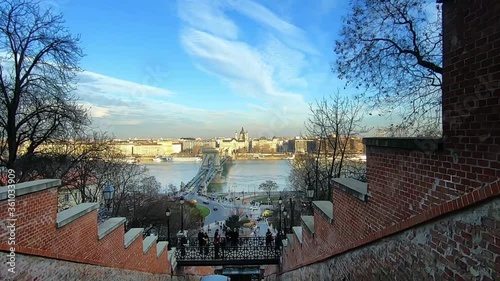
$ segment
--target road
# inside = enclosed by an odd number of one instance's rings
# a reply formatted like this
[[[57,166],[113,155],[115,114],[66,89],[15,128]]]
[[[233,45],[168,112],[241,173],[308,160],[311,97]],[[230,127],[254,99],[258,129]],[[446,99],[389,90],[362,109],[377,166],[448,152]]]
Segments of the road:
[[[261,215],[264,210],[266,206],[262,205],[254,210],[251,210],[251,205],[247,204],[242,204],[240,200],[237,200],[233,202],[226,201],[224,200],[220,202],[201,196],[200,196],[195,193],[189,193],[183,198],[190,201],[197,200],[197,205],[208,207],[210,210],[209,216],[205,217],[204,224],[206,229],[210,228],[210,234],[208,235],[213,235],[214,231],[211,230],[217,227],[219,222],[225,221],[228,217],[235,214],[239,211],[243,214],[248,216],[251,219],[255,219]],[[268,227],[266,221],[262,221],[258,223],[260,230],[258,234],[260,236],[264,236],[266,231]],[[218,210],[213,210],[215,206]],[[209,204],[203,203],[205,202]]]

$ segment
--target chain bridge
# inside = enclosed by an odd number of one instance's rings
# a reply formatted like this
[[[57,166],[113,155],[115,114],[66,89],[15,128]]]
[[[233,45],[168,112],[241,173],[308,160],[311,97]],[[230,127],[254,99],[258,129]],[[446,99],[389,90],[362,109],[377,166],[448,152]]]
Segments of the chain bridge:
[[[202,151],[203,155],[202,160],[202,164],[197,174],[185,185],[185,189],[191,191],[201,190],[206,191],[206,187],[213,182],[219,182],[223,180],[221,174],[223,170],[223,166],[226,162],[232,160],[227,156],[221,158],[219,152],[216,148],[203,148]]]

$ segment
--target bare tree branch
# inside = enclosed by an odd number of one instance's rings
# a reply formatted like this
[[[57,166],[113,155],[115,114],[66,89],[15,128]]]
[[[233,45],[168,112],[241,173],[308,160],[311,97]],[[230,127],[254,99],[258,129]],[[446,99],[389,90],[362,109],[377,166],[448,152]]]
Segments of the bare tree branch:
[[[442,46],[441,25],[441,16],[439,8],[435,10],[435,15],[430,15],[427,6],[432,2],[416,0],[360,0],[351,2],[349,14],[345,17],[339,39],[335,43],[335,51],[338,55],[335,63],[332,68],[339,78],[346,80],[346,86],[351,86],[364,91],[363,97],[365,102],[373,111],[378,111],[380,115],[390,117],[395,114],[401,118],[400,127],[404,127],[407,134],[415,135],[439,127],[441,117],[433,113],[440,109],[441,103]]]
[[[61,15],[53,15],[50,10],[42,11],[38,6],[38,2],[18,0],[11,0],[0,3],[0,52],[3,56],[0,60],[0,111],[2,115],[0,122],[1,137],[0,146],[0,165],[19,170],[16,164],[22,154],[28,158],[35,153],[36,149],[41,145],[60,138],[69,132],[82,132],[84,127],[89,124],[89,119],[84,109],[77,105],[77,100],[71,93],[74,86],[73,82],[78,69],[78,63],[83,54],[78,46],[79,38],[71,35],[63,26],[64,21]],[[22,175],[23,171],[18,171],[18,175]],[[20,153],[22,147],[24,152]]]

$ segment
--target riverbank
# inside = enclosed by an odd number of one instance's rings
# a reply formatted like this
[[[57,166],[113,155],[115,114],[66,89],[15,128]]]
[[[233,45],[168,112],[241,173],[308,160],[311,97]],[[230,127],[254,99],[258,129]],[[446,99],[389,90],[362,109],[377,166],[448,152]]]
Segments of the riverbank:
[[[286,155],[282,155],[280,154],[278,155],[262,156],[258,157],[251,155],[246,155],[242,156],[242,155],[233,156],[233,161],[256,161],[269,160],[273,161],[280,160],[291,160],[290,156]],[[180,162],[184,162],[201,163],[201,161],[190,160],[194,158],[192,157],[174,157],[178,160],[176,162],[175,159],[171,161],[160,162],[156,162],[153,160],[154,158],[147,156],[149,157],[134,157],[141,163],[161,163]],[[184,158],[187,160],[182,160]],[[171,157],[173,156],[168,156]]]
[[[293,158],[294,157],[289,154],[272,154],[252,153],[244,153],[242,154],[237,154],[233,156],[234,161],[235,160],[289,160]]]

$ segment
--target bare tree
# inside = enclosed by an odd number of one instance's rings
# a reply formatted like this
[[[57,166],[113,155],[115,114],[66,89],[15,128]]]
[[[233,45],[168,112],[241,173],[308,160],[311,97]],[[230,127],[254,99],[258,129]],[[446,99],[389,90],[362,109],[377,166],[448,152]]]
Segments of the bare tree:
[[[308,189],[315,189],[317,185],[316,186],[316,181],[318,169],[317,165],[316,156],[309,154],[297,154],[294,158],[290,163],[291,167],[290,172],[288,179],[292,187],[297,191],[302,191],[304,192]]]
[[[121,208],[118,213],[123,216],[127,217],[129,222],[133,227],[138,226],[144,226],[151,212],[152,212],[151,207],[159,198],[159,194],[161,186],[154,176],[144,176],[139,181],[137,185],[131,187],[129,191],[125,195]]]
[[[172,194],[176,194],[178,192],[178,188],[173,184],[172,183],[168,184],[167,188],[167,192],[172,195]]]
[[[344,18],[340,37],[336,40],[335,51],[338,55],[336,62],[332,67],[341,79],[347,80],[347,85],[353,86],[357,89],[366,91],[363,95],[365,102],[378,111],[380,115],[396,113],[402,117],[401,123],[395,125],[406,134],[419,134],[423,131],[434,130],[439,127],[441,119],[441,98],[442,50],[441,17],[439,6],[431,12],[429,5],[436,2],[431,0],[426,1],[416,0],[358,0],[351,2],[349,14]]]
[[[259,185],[259,189],[269,193],[268,194],[270,195],[270,192],[278,189],[278,184],[275,182],[271,180],[266,180],[266,181],[262,183]]]
[[[358,180],[362,182],[367,182],[366,169],[366,162],[347,160],[343,166],[342,171],[342,175],[346,177],[351,178]]]
[[[366,129],[360,123],[363,116],[361,100],[357,98],[352,99],[344,96],[337,92],[328,98],[325,97],[321,100],[317,100],[315,104],[311,104],[310,109],[310,118],[306,124],[306,128],[309,135],[319,137],[319,142],[315,162],[315,183],[315,198],[319,198],[321,192],[327,190],[329,199],[331,188],[330,178],[340,177],[342,173],[342,168],[348,149],[348,144],[351,138]]]
[[[147,170],[144,166],[140,166],[134,163],[114,162],[109,168],[109,174],[108,181],[115,189],[115,196],[113,204],[113,215],[117,216],[121,207],[122,203],[126,200],[130,192],[134,191],[139,184],[142,179],[146,174]]]
[[[64,21],[61,15],[55,15],[49,10],[43,10],[39,7],[37,2],[20,0],[9,0],[0,2],[0,72],[0,164],[8,168],[17,169],[16,162],[20,155],[21,147],[24,155],[28,157],[33,154],[40,145],[52,140],[67,137],[68,132],[81,131],[82,128],[90,123],[85,111],[76,102],[75,97],[71,94],[76,73],[79,69],[77,64],[82,56],[82,51],[78,46],[79,38],[71,35],[63,26]],[[17,175],[22,175],[21,171],[17,171]]]
[[[96,161],[112,150],[110,140],[105,134],[97,133],[92,133],[91,135],[81,136],[77,136],[64,140],[51,140],[41,145],[31,154],[21,156],[17,161],[17,167],[23,171],[18,180],[23,181],[30,180],[36,178],[58,178],[62,180],[62,185],[65,186],[71,185],[74,189],[88,181],[91,176],[91,172],[95,169]]]

